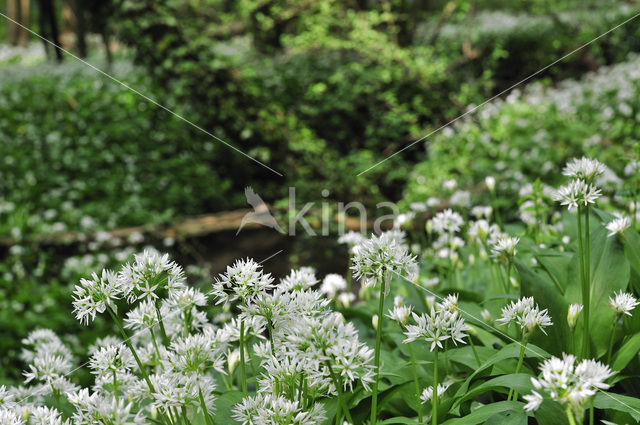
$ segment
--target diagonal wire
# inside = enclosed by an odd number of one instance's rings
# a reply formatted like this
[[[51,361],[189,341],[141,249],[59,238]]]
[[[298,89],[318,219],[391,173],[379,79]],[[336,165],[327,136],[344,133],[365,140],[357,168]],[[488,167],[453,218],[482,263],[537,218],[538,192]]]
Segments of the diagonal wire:
[[[537,352],[531,348],[529,344],[524,345],[512,337],[470,313],[469,313],[458,306],[458,310],[469,317],[474,319],[487,328],[496,332],[515,343],[527,350],[542,358],[547,358],[547,356]],[[400,277],[413,285],[440,300],[445,299],[436,293],[424,287],[402,275],[398,273],[394,273]],[[624,406],[634,412],[640,414],[640,411],[630,406],[621,400],[615,398],[608,393],[596,387],[595,392],[601,391],[603,395],[607,396],[616,402]],[[578,379],[581,383],[588,384],[590,383],[580,378],[574,374],[573,377]]]
[[[135,332],[126,339],[121,342],[124,343],[131,340],[135,337],[148,330],[152,328],[156,324],[152,324],[152,325],[144,327]],[[88,365],[89,365],[90,361],[87,361],[80,365],[60,377],[65,378],[77,371]],[[39,389],[37,389],[27,396],[18,401],[17,404],[19,404],[42,391],[47,386],[44,386]],[[281,249],[268,257],[257,263],[262,264],[278,255],[285,250]],[[183,311],[182,309],[178,309],[173,312],[163,317],[163,320],[173,317],[178,313]],[[213,291],[213,289],[203,294],[206,296],[210,295]],[[189,302],[185,307],[187,307],[193,304],[193,302]]]
[[[219,137],[165,106],[113,76],[67,50],[4,14],[0,11],[1,16],[29,32],[38,38],[60,50],[87,66],[142,98],[181,120],[205,134],[221,143],[279,176],[282,177],[284,175],[255,158],[247,154],[241,150]]]
[[[445,124],[444,124],[427,134],[412,142],[408,145],[396,151],[384,159],[378,162],[361,172],[357,174],[358,177],[366,173],[374,168],[431,136],[454,123],[464,117],[476,111],[488,103],[510,91],[557,64],[577,52],[617,29],[640,16],[640,12],[636,14],[584,44],[580,46],[556,60],[507,88],[453,119]]]

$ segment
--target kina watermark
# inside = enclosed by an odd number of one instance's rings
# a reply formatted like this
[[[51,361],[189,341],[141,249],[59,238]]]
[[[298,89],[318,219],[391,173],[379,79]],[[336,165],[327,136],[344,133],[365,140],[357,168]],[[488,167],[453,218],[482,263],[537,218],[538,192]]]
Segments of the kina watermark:
[[[362,202],[356,201],[347,202],[328,200],[330,193],[327,189],[321,190],[321,200],[308,202],[298,207],[296,200],[296,187],[288,187],[288,204],[286,213],[278,215],[281,219],[278,220],[269,207],[252,187],[246,187],[244,191],[247,203],[254,209],[244,215],[237,231],[236,236],[246,226],[250,224],[257,224],[290,236],[302,234],[309,236],[327,236],[331,234],[342,235],[349,231],[354,231],[362,233],[369,232],[380,233],[396,224],[398,219],[401,215],[399,207],[395,203],[388,201],[376,203],[374,217],[369,217],[369,211]]]

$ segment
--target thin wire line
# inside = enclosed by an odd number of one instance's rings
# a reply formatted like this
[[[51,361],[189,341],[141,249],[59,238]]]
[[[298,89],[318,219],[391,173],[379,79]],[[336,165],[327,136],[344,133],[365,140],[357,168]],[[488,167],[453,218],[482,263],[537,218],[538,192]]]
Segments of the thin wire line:
[[[148,330],[155,326],[155,323],[146,327],[144,327],[135,332],[126,339],[122,341],[123,344],[128,341],[131,341],[131,339]],[[67,377],[76,371],[77,371],[90,364],[89,360],[75,368],[67,373],[61,376],[63,378]],[[19,404],[31,397],[38,394],[42,389],[47,388],[47,386],[43,386],[40,390],[37,389],[32,393],[17,402]],[[283,248],[275,253],[264,259],[257,264],[262,264],[267,261],[278,255],[284,251]],[[173,317],[178,313],[183,311],[182,309],[178,309],[173,312],[163,317],[163,321],[169,318]],[[206,298],[206,296],[210,295],[213,291],[213,289],[204,294]],[[193,304],[193,301],[185,305],[185,308]]]
[[[477,317],[467,312],[458,306],[457,309],[468,316],[478,321],[489,328],[494,330],[510,340],[523,347],[525,351],[528,349],[539,357],[546,359],[547,357],[537,352],[529,347],[529,344],[525,345],[506,334]],[[443,301],[443,297],[398,273],[396,274],[408,282]],[[599,392],[626,407],[636,413],[640,414],[640,412],[622,401],[615,398],[610,394],[599,388],[595,387],[595,392]],[[574,374],[573,377],[578,379],[582,383],[590,384],[586,381]],[[593,397],[595,397],[595,393],[594,393]]]
[[[171,114],[212,138],[222,143],[226,146],[246,157],[279,176],[283,178],[283,174],[277,171],[260,161],[237,148],[219,137],[208,131],[153,99],[137,90],[120,80],[100,69],[69,51],[42,36],[29,28],[23,25],[4,14],[0,11],[1,16],[19,26],[42,40],[67,54],[118,84],[122,86],[151,103]]]
[[[462,118],[474,112],[488,103],[508,92],[567,58],[587,46],[636,18],[636,17],[640,16],[640,12],[605,32],[588,42],[582,45],[558,59],[497,94],[484,101],[480,104],[476,106],[429,133],[421,137],[382,160],[371,166],[357,175],[358,177],[406,150],[452,124]]]

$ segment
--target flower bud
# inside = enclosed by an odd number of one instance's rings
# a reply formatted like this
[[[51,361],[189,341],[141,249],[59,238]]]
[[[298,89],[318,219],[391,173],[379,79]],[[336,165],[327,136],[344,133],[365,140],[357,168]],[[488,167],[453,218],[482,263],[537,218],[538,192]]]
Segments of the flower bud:
[[[493,192],[495,189],[496,180],[495,179],[493,176],[488,176],[486,177],[485,178],[485,183],[489,191]]]
[[[228,368],[231,375],[234,371],[238,364],[239,364],[240,360],[239,350],[235,348],[228,356]]]
[[[372,323],[374,330],[378,331],[378,325],[379,319],[377,314],[374,314],[372,317]]]
[[[570,304],[567,317],[567,321],[570,328],[572,330],[575,328],[578,317],[583,308],[584,307],[580,304]]]

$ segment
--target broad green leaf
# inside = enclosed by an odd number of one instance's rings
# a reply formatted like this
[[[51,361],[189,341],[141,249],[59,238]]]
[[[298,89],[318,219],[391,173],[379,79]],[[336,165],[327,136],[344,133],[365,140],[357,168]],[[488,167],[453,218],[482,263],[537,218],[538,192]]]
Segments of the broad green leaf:
[[[532,386],[531,381],[531,376],[523,373],[519,373],[517,374],[513,374],[503,375],[489,380],[469,390],[461,397],[455,403],[456,406],[466,401],[489,391],[493,391],[499,388],[507,388],[506,394],[510,388],[517,391],[521,394],[529,392]]]
[[[544,400],[540,407],[534,412],[534,415],[538,423],[538,424],[551,425],[569,425],[568,419],[565,412],[558,403],[550,400]]]
[[[232,410],[235,406],[237,404],[241,402],[243,397],[241,392],[237,391],[228,391],[215,398],[215,413],[213,417],[216,423],[233,424],[240,424],[232,418]]]
[[[599,409],[611,409],[630,414],[636,421],[640,421],[640,399],[623,395],[615,394],[610,392],[600,391],[595,395],[594,406]]]
[[[496,414],[511,411],[515,412],[523,410],[522,403],[511,401],[503,401],[494,403],[480,407],[469,414],[461,418],[449,419],[441,425],[472,425],[481,424]]]
[[[640,333],[637,333],[627,340],[617,352],[614,358],[613,362],[612,369],[616,371],[622,371],[634,357],[637,356],[640,351]]]
[[[383,425],[399,424],[406,425],[420,425],[420,422],[414,419],[409,418],[405,417],[395,417],[379,422],[376,424]]]
[[[502,413],[499,413],[492,416],[483,424],[487,425],[527,425],[528,421],[528,417],[524,410],[519,410]]]

